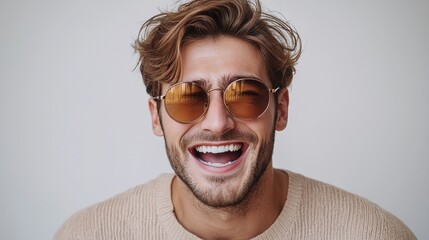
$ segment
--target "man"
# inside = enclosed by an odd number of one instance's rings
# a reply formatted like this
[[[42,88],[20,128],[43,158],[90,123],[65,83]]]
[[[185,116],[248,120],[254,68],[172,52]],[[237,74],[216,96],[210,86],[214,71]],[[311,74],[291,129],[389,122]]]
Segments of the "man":
[[[297,239],[416,239],[409,229],[399,220],[377,206],[359,197],[336,188],[288,171],[273,168],[272,159],[275,131],[282,131],[287,125],[289,97],[287,87],[291,82],[301,50],[299,36],[288,24],[273,16],[262,12],[258,1],[232,0],[219,1],[207,0],[194,0],[179,7],[177,11],[162,13],[148,20],[143,26],[135,47],[140,55],[140,68],[147,91],[151,96],[149,103],[154,134],[164,137],[168,157],[175,174],[165,174],[150,182],[79,212],[69,219],[57,233],[55,239]]]

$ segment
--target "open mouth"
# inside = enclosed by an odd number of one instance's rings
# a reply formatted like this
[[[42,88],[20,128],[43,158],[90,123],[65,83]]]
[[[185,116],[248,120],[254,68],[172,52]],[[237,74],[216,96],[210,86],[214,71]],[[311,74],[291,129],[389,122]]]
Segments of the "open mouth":
[[[200,145],[195,147],[193,151],[193,155],[203,164],[209,166],[219,168],[226,167],[232,164],[238,160],[243,153],[242,149],[244,144],[238,143],[233,144],[228,144],[216,146],[210,145]]]

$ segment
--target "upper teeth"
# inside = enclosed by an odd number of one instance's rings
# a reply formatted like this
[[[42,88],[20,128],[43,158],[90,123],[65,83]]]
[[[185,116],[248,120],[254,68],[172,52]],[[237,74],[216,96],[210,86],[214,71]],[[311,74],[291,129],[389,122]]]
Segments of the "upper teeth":
[[[204,146],[204,145],[196,147],[196,151],[200,152],[201,153],[223,153],[229,151],[236,151],[240,149],[241,149],[241,144],[228,144],[230,145],[216,146]]]

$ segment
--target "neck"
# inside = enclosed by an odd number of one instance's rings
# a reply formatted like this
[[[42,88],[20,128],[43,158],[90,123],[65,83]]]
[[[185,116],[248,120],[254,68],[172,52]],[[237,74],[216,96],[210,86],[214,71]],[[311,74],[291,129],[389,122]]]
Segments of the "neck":
[[[248,239],[256,236],[267,230],[277,218],[282,210],[287,197],[288,176],[283,172],[274,169],[270,163],[263,175],[244,201],[238,205],[224,208],[215,208],[205,205],[196,198],[189,189],[179,178],[175,177],[173,181],[172,190],[172,198],[176,217],[183,227],[192,233],[204,239]]]

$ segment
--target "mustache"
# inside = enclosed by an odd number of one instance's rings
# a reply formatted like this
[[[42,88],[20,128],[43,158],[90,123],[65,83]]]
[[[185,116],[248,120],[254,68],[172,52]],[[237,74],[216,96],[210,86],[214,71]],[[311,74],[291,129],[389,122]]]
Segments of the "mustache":
[[[229,141],[234,140],[234,141],[241,140],[244,142],[257,143],[259,139],[255,133],[251,132],[245,132],[234,130],[227,132],[223,134],[215,134],[208,132],[200,132],[192,134],[186,135],[184,136],[180,142],[181,147],[184,148],[187,146],[191,145],[192,143],[199,142]]]

